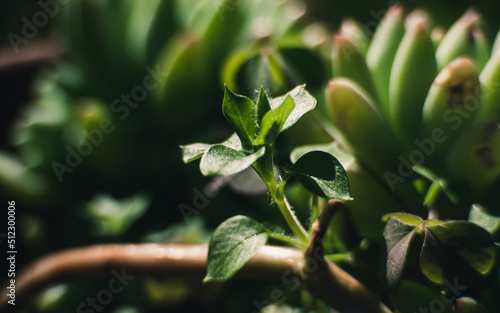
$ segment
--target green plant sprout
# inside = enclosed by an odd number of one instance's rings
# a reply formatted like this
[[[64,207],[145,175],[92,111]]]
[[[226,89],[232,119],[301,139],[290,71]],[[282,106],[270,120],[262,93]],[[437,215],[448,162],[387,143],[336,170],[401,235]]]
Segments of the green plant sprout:
[[[222,108],[223,114],[235,131],[230,138],[219,144],[196,143],[180,147],[183,151],[183,160],[187,163],[200,158],[200,170],[205,175],[230,175],[238,173],[252,166],[266,185],[272,198],[295,237],[288,236],[269,231],[253,219],[245,216],[236,216],[225,221],[216,229],[209,246],[208,271],[205,281],[224,281],[231,277],[247,262],[252,258],[267,241],[269,237],[286,242],[303,249],[309,245],[310,236],[298,219],[284,193],[284,187],[289,178],[294,175],[311,192],[317,196],[331,199],[350,200],[348,179],[343,167],[333,155],[320,151],[312,151],[301,156],[292,167],[283,167],[285,173],[280,175],[273,159],[274,144],[278,135],[292,126],[305,114],[315,108],[316,100],[305,90],[305,86],[299,86],[285,95],[269,100],[263,87],[261,87],[256,103],[247,97],[235,94],[226,86]]]

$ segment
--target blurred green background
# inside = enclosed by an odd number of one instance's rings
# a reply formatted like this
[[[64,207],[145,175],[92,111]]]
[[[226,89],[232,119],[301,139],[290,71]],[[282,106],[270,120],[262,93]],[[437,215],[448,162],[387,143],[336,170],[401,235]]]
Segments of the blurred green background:
[[[3,110],[0,116],[0,199],[16,201],[18,228],[19,270],[34,259],[52,252],[73,247],[110,242],[168,242],[201,243],[208,241],[212,229],[229,216],[244,214],[273,225],[284,225],[277,211],[270,210],[268,197],[246,177],[234,177],[229,181],[201,176],[196,164],[183,165],[179,145],[195,142],[221,142],[231,134],[221,112],[224,82],[236,92],[255,98],[255,91],[261,84],[275,97],[304,82],[318,99],[321,112],[323,86],[331,75],[329,61],[331,38],[344,18],[352,16],[372,31],[392,1],[310,1],[258,0],[254,1],[164,0],[138,1],[126,0],[4,2],[0,15],[0,84]],[[197,282],[165,282],[142,277],[115,298],[105,312],[212,312],[257,311],[254,300],[261,304],[280,283],[265,286],[252,282],[232,281],[218,287],[205,287]],[[401,1],[406,11],[419,7],[427,10],[435,25],[448,27],[472,5],[485,16],[490,42],[500,26],[500,3],[489,1]],[[60,285],[40,295],[34,302],[32,311],[54,312],[73,311],[86,298],[105,286],[110,277],[104,279]],[[288,161],[288,151],[298,145],[330,141],[311,116],[297,126],[280,139],[278,160]],[[194,208],[193,198],[200,192],[207,198],[202,210],[185,211],[187,206]],[[287,303],[299,305],[300,293],[286,293]],[[27,19],[38,33],[29,39],[25,33]],[[51,13],[46,24],[40,12]],[[298,211],[299,216],[306,221],[309,213]],[[251,190],[251,194],[241,194],[242,187]],[[296,204],[305,201],[297,195]]]

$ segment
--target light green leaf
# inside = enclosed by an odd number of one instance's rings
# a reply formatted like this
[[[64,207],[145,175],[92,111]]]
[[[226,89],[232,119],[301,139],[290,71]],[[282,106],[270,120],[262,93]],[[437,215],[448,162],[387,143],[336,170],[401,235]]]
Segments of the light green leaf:
[[[182,159],[184,163],[188,163],[193,161],[199,158],[212,146],[211,144],[201,143],[195,143],[184,146],[181,145],[180,147],[182,151]]]
[[[351,199],[350,195],[349,184],[346,172],[340,163],[335,157],[328,153],[320,151],[314,151],[306,154],[299,159],[292,167],[292,171],[306,188],[313,193],[319,196],[332,199],[347,200]]]
[[[217,175],[228,176],[242,171],[250,166],[258,159],[264,155],[265,151],[265,147],[263,147],[254,153],[250,154],[247,154],[241,151],[235,150],[221,144],[213,145],[210,149],[206,151],[201,160],[200,165],[200,170],[204,176]]]
[[[130,226],[146,212],[151,200],[147,195],[139,194],[127,198],[118,200],[106,194],[99,194],[90,200],[90,201],[86,206],[85,216],[92,221],[94,227],[94,231],[97,235],[106,236],[114,236],[119,235],[126,231]]]
[[[492,234],[495,238],[500,237],[500,215],[494,215],[483,208],[480,205],[474,204],[469,214],[469,221],[478,225],[482,227]]]
[[[233,133],[228,139],[221,143],[223,145],[229,148],[236,150],[241,150],[243,149],[241,141],[236,133]]]
[[[214,144],[200,143],[194,143],[185,146],[181,145],[180,147],[182,151],[182,158],[184,163],[188,163],[193,161],[202,157],[205,152],[211,148]],[[242,150],[241,142],[237,134],[233,133],[229,138],[220,144],[232,149],[237,150]]]
[[[422,225],[423,220],[419,217],[415,215],[404,213],[389,213],[391,214],[384,215],[382,218],[383,221],[386,222],[392,217],[397,219],[401,222],[409,225],[410,226],[418,226]]]
[[[272,99],[270,102],[271,109],[275,109],[281,105],[285,100],[287,96],[290,96],[295,104],[294,108],[286,120],[283,126],[282,131],[286,130],[293,125],[305,114],[310,111],[314,109],[316,105],[316,99],[305,90],[305,85],[301,85],[296,87],[285,95]]]
[[[204,282],[213,281],[224,281],[232,277],[239,270],[264,246],[268,239],[267,230],[255,220],[245,216],[235,216],[225,221],[216,228],[209,245],[207,272]]]
[[[242,145],[245,150],[251,150],[253,141],[256,133],[257,128],[256,105],[252,100],[244,96],[234,94],[233,92],[226,87],[223,102],[223,114],[232,126],[241,141]]]
[[[280,132],[282,131],[284,123],[292,111],[294,109],[295,105],[291,97],[287,96],[284,102],[278,107],[268,112],[263,116],[260,127],[260,132],[253,144],[256,146],[269,144],[273,142]]]

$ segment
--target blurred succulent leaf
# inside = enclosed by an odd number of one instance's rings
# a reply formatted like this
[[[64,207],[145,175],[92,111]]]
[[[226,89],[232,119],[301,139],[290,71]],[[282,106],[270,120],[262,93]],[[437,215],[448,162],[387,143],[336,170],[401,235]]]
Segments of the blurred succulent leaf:
[[[391,70],[398,47],[404,34],[404,26],[403,11],[401,5],[390,6],[390,8],[380,24],[375,31],[366,56],[366,63],[372,75],[374,84],[376,88],[382,111],[386,115],[388,115],[389,91],[389,83]]]
[[[476,60],[478,68],[481,69],[489,57],[489,52],[490,50],[484,34],[480,28],[480,16],[475,10],[468,10],[463,16],[452,25],[441,42],[436,51],[436,58],[439,69],[446,67],[445,66],[450,62],[456,58],[462,56],[469,56]]]
[[[355,45],[357,49],[361,52],[364,57],[366,57],[367,52],[370,41],[368,35],[366,34],[364,25],[353,19],[347,18],[342,21],[340,28],[339,34],[341,35]]]
[[[217,175],[228,176],[242,171],[249,167],[257,160],[265,154],[265,146],[253,153],[248,154],[242,151],[232,149],[222,144],[216,144],[206,151],[202,157],[200,164],[201,173],[206,176]]]
[[[258,50],[255,47],[251,46],[249,47],[245,47],[235,51],[227,58],[222,69],[222,74],[221,74],[223,82],[227,85],[227,87],[233,90],[239,90],[238,75],[246,62],[247,62],[253,58],[258,54]]]
[[[348,178],[343,167],[337,159],[332,155],[328,153],[320,151],[311,151],[299,158],[292,167],[292,171],[298,178],[301,183],[311,192],[319,196],[332,199],[347,200],[351,199],[350,195]]]
[[[450,148],[444,161],[447,173],[447,177],[450,181],[465,184],[470,187],[472,194],[480,191],[495,181],[500,175],[500,126],[494,123],[486,123],[484,124],[474,125],[461,135]]]
[[[150,33],[151,27],[155,17],[155,13],[159,10],[162,3],[172,3],[172,1],[153,0],[151,1],[134,1],[128,17],[127,25],[124,25],[125,29],[124,30],[125,35],[124,42],[125,52],[131,56],[131,59],[141,66],[147,63],[147,54],[148,34]],[[171,31],[167,27],[166,32]],[[162,13],[166,13],[164,10]]]
[[[211,79],[210,59],[206,51],[206,44],[198,37],[189,32],[180,32],[170,38],[159,53],[154,67],[146,68],[148,72],[154,79],[151,85],[151,91],[154,97],[154,101],[165,126],[176,131],[186,131],[198,124],[201,120],[206,119],[207,114],[210,110],[208,103],[217,99],[211,90],[219,87],[216,80]],[[188,111],[185,104],[190,104]]]
[[[434,47],[426,28],[425,21],[421,21],[416,23],[407,29],[405,34],[398,48],[391,71],[389,90],[389,120],[393,131],[403,148],[411,151],[413,147],[413,140],[419,136],[419,132],[423,105],[427,93],[437,73],[437,68],[434,53]]]
[[[225,281],[232,277],[238,271],[261,249],[268,240],[267,230],[260,224],[254,220],[248,217],[239,215],[226,220],[217,227],[210,241],[209,246],[207,272],[204,282],[215,281]]]
[[[433,151],[428,153],[428,158],[436,161],[441,161],[443,156],[457,137],[462,133],[472,124],[474,116],[480,106],[481,96],[481,92],[479,78],[479,74],[472,60],[468,58],[464,57],[455,60],[447,65],[436,77],[428,93],[423,106],[422,117],[420,132],[420,138],[435,138],[435,133],[441,130],[447,139],[435,145]]]
[[[479,109],[474,121],[476,123],[493,122],[500,123],[500,107],[498,104],[500,101],[500,51],[497,51],[486,64],[479,77],[481,83],[482,99]]]
[[[146,52],[147,60],[152,62],[162,47],[180,26],[179,24],[178,15],[175,15],[176,1],[168,0],[163,0],[158,3],[151,22],[147,36],[147,41]]]
[[[326,102],[331,120],[335,131],[335,138],[343,147],[347,149],[364,164],[377,173],[382,173],[393,166],[395,160],[397,160],[397,142],[386,123],[378,112],[372,98],[356,83],[350,80],[342,78],[337,78],[330,81],[327,87],[326,96]],[[377,138],[385,138],[381,142]]]
[[[335,37],[333,57],[333,70],[334,76],[338,76],[345,77],[357,82],[362,87],[370,94],[373,99],[377,99],[377,95],[374,84],[363,55],[356,46],[347,39],[341,35],[336,35]]]

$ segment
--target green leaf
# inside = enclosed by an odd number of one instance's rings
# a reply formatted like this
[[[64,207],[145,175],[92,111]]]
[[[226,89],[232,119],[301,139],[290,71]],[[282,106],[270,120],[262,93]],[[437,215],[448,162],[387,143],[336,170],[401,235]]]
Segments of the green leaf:
[[[314,109],[316,105],[316,99],[305,90],[305,85],[301,85],[296,87],[285,95],[275,98],[270,101],[270,105],[272,109],[276,109],[278,107],[284,102],[287,96],[290,96],[295,104],[294,108],[286,120],[283,126],[282,131],[286,130],[292,126],[305,114],[310,111]]]
[[[410,226],[421,226],[423,220],[419,217],[415,215],[404,213],[389,213],[391,214],[384,215],[382,218],[383,221],[386,222],[392,217],[397,219],[401,222],[406,224]]]
[[[294,102],[290,96],[287,96],[284,102],[278,107],[266,113],[261,121],[260,132],[253,144],[256,146],[269,144],[273,142],[278,135],[282,131],[284,123],[294,108],[295,106]]]
[[[393,214],[389,218],[386,226],[384,230],[384,236],[386,243],[388,254],[387,258],[386,271],[387,279],[390,289],[397,287],[401,278],[406,265],[412,241],[415,238],[417,226],[415,225],[415,217],[407,214]],[[404,221],[410,221],[410,224]]]
[[[106,236],[116,236],[122,234],[127,231],[131,225],[141,217],[147,210],[151,201],[149,197],[143,194],[137,194],[124,199],[116,199],[107,194],[99,194],[92,198],[86,206],[85,215],[93,224],[93,230],[97,235]]]
[[[346,172],[340,163],[335,157],[328,153],[320,151],[314,151],[306,154],[299,159],[292,167],[292,171],[298,178],[301,183],[311,192],[319,196],[332,199],[347,200],[351,200],[348,180]]]
[[[300,146],[294,149],[290,154],[290,160],[294,163],[301,157],[309,152],[314,151],[322,151],[334,155],[342,164],[346,165],[345,168],[349,167],[348,165],[354,162],[354,157],[341,150],[336,142],[324,144],[308,145]]]
[[[209,245],[208,257],[207,272],[204,282],[213,281],[224,281],[230,278],[248,262],[260,249],[267,242],[268,238],[267,230],[255,220],[245,216],[235,216],[225,221],[216,228]]]
[[[493,240],[490,234],[483,228],[473,223],[464,221],[453,221],[430,226],[426,228],[443,244],[453,250],[479,273],[486,276],[495,266],[495,248]]]
[[[241,150],[243,149],[241,141],[236,133],[233,133],[228,139],[221,143],[223,145],[229,148],[236,150]]]
[[[232,126],[241,141],[242,145],[245,150],[251,150],[257,127],[256,108],[255,103],[250,99],[244,96],[234,94],[231,90],[229,90],[226,85],[223,103],[223,114]]]
[[[443,256],[443,246],[438,242],[433,234],[427,229],[425,231],[425,236],[420,258],[420,264],[421,272],[432,282],[439,285],[443,285],[445,280],[446,276],[444,269],[440,261]]]
[[[184,163],[188,163],[202,157],[205,152],[211,148],[214,144],[200,143],[194,143],[184,146],[180,146],[182,153],[182,158]],[[239,138],[236,133],[233,133],[228,139],[220,144],[232,149],[237,150],[242,150],[241,142]]]
[[[474,204],[469,214],[469,221],[476,224],[490,232],[494,238],[500,238],[500,216],[494,215],[483,208],[480,205]]]
[[[182,151],[182,159],[184,163],[188,163],[193,161],[199,158],[212,146],[211,144],[201,143],[195,143],[184,146],[181,145],[180,147]]]
[[[219,175],[226,176],[238,173],[244,170],[253,164],[257,160],[265,154],[265,147],[263,147],[254,153],[250,154],[247,154],[242,151],[235,150],[221,144],[217,144],[212,146],[202,157],[200,164],[200,169],[203,175],[207,176],[214,175]]]
[[[257,106],[257,121],[259,125],[259,127],[262,127],[261,121],[262,121],[264,117],[271,109],[268,97],[267,96],[263,86],[261,86],[256,104]]]

